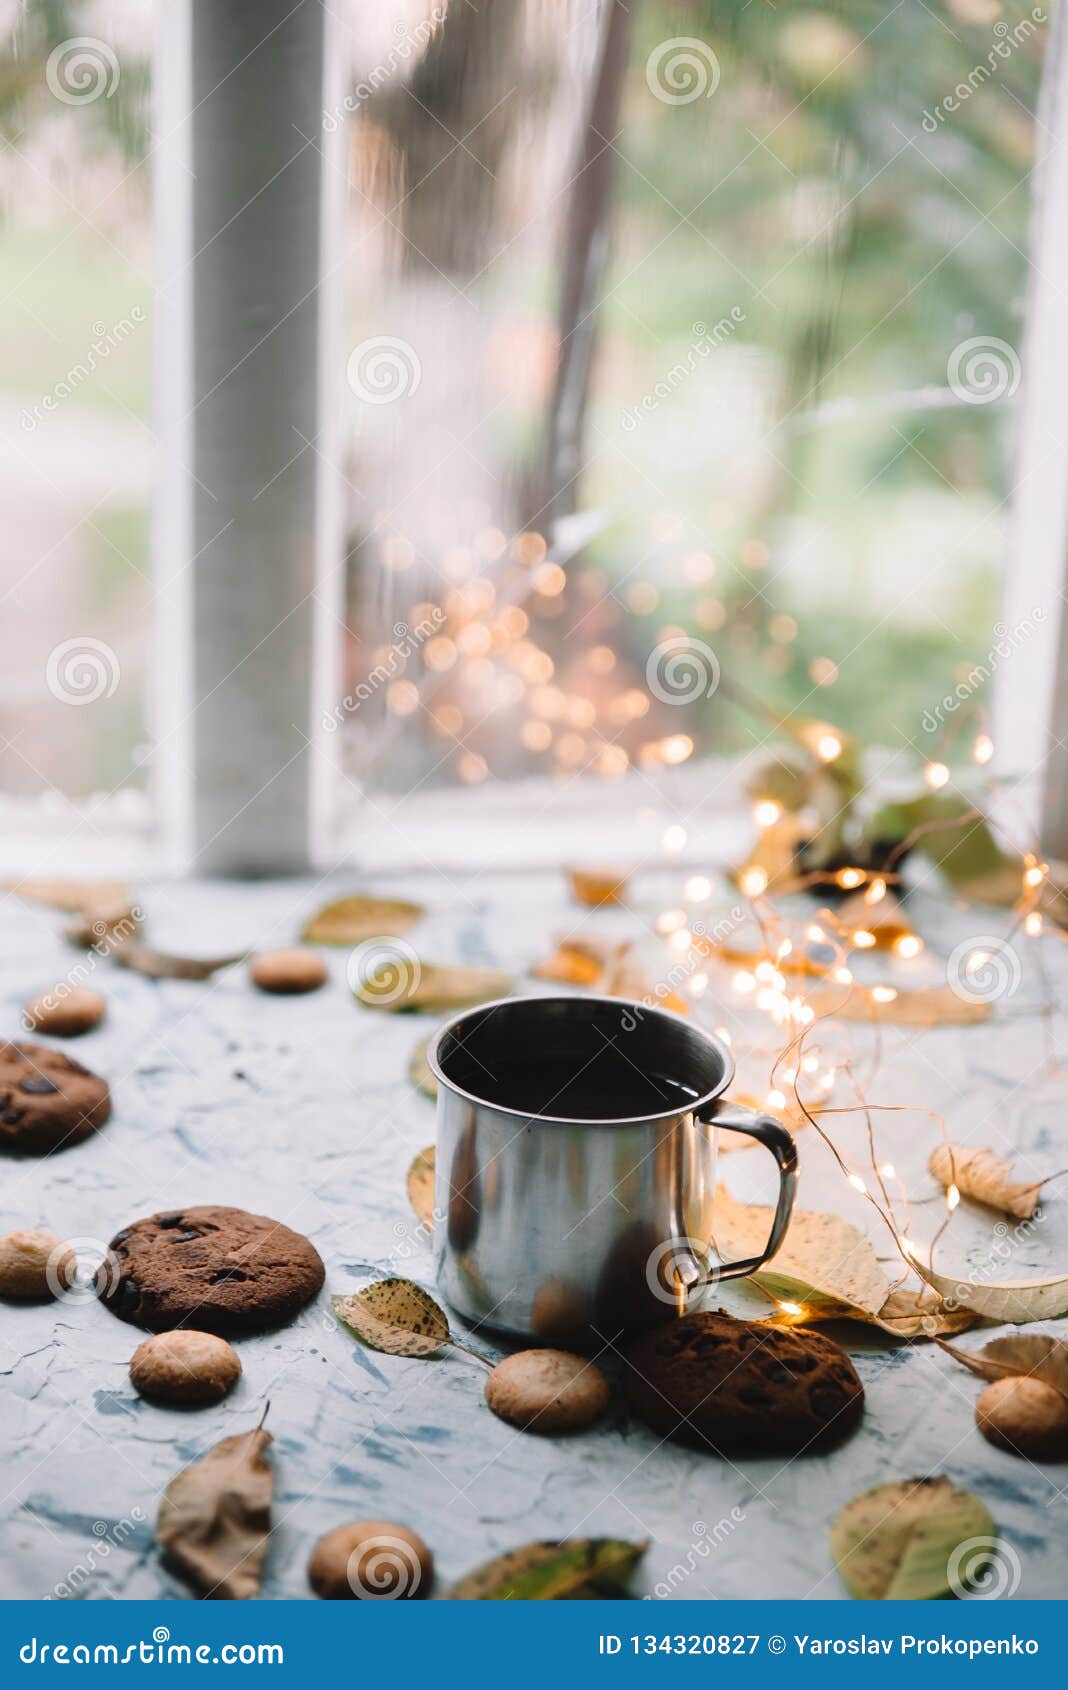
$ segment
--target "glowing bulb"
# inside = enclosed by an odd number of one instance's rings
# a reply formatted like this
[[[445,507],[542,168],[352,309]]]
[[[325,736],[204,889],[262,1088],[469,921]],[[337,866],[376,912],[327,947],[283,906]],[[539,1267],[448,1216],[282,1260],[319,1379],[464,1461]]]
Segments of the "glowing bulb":
[[[832,978],[836,983],[844,985],[851,985],[853,982],[853,974],[847,967],[838,967],[833,970]]]
[[[836,760],[841,754],[843,747],[842,741],[836,734],[829,732],[820,736],[816,743],[816,754],[823,763],[830,763]]]
[[[838,885],[844,889],[853,889],[860,886],[864,879],[864,873],[857,868],[847,867],[839,871],[835,877]]]
[[[1043,917],[1038,911],[1032,911],[1025,917],[1024,926],[1025,932],[1030,936],[1037,936],[1043,932]]]
[[[686,927],[675,930],[670,936],[668,942],[672,949],[681,954],[688,950],[692,941],[692,935]]]
[[[793,947],[792,943],[788,938],[783,940],[778,949],[777,956],[777,960],[781,961],[787,957],[792,953]]]
[[[783,1077],[786,1084],[793,1085],[797,1078],[797,1069],[792,1066],[784,1070]]]
[[[946,1199],[947,1207],[950,1213],[956,1210],[960,1202],[961,1193],[955,1184],[950,1184],[946,1191]]]
[[[777,1089],[772,1089],[767,1092],[766,1101],[767,1107],[774,1109],[779,1109],[785,1106],[786,1099],[783,1093]]]
[[[688,981],[687,991],[695,998],[700,997],[708,987],[709,981],[708,975],[704,973],[697,973]]]
[[[807,1073],[815,1073],[819,1066],[819,1058],[814,1054],[809,1054],[803,1058],[801,1066],[803,1071]]]
[[[879,1169],[880,1176],[886,1179],[896,1179],[896,1171],[895,1167],[892,1163],[888,1162],[881,1165]]]
[[[852,935],[852,943],[855,948],[863,950],[873,948],[876,944],[876,937],[871,931],[864,929],[856,929]]]
[[[990,960],[990,954],[986,951],[981,949],[971,953],[967,958],[965,964],[965,972],[970,973],[977,973],[984,969],[986,965]]]
[[[794,1317],[800,1317],[805,1313],[804,1308],[800,1305],[791,1301],[782,1301],[779,1305],[780,1310],[787,1315]]]
[[[865,894],[865,903],[872,906],[885,898],[887,890],[887,882],[881,877],[876,877],[871,883]]]
[[[782,813],[782,805],[773,799],[763,799],[756,803],[753,810],[754,820],[757,826],[763,829],[770,827],[778,820]]]
[[[1047,865],[1035,865],[1027,868],[1023,877],[1024,885],[1029,888],[1034,888],[1041,885],[1047,872]]]
[[[667,828],[661,836],[661,846],[667,854],[677,854],[683,850],[687,841],[687,832],[682,826],[674,825]]]
[[[818,924],[812,924],[807,928],[806,937],[812,942],[818,944],[825,942],[826,936],[824,931]]]
[[[888,1004],[894,1001],[897,997],[898,993],[896,989],[888,986],[877,986],[872,989],[871,995],[874,1002]]]
[[[756,983],[753,975],[747,971],[739,971],[733,978],[732,985],[734,990],[741,995],[748,995],[754,991]]]
[[[762,867],[752,866],[744,870],[740,878],[740,885],[743,892],[750,897],[758,897],[765,891],[768,883],[768,877],[766,872]]]
[[[950,778],[950,770],[944,762],[937,760],[932,760],[925,765],[924,774],[925,781],[932,790],[937,790],[945,786]]]
[[[974,761],[980,765],[984,765],[990,762],[994,753],[994,745],[992,739],[986,733],[980,733],[973,742],[972,753]]]
[[[896,954],[903,958],[913,958],[921,954],[924,948],[924,941],[916,934],[906,934],[898,937],[894,942],[893,948]]]
[[[867,1194],[867,1189],[864,1181],[858,1176],[854,1174],[850,1174],[848,1178],[850,1185],[859,1192],[863,1194]]]
[[[685,925],[686,919],[686,913],[682,908],[662,913],[656,920],[656,930],[662,935],[667,935],[674,932]]]
[[[686,882],[684,888],[684,894],[688,900],[699,902],[708,899],[711,894],[712,888],[710,880],[703,876],[692,876]]]

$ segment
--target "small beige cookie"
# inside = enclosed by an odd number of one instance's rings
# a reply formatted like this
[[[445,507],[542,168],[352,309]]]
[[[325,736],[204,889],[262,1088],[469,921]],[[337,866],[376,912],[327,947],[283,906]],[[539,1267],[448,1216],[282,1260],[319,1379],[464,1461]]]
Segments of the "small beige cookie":
[[[327,968],[319,956],[310,949],[294,948],[260,955],[254,958],[250,966],[250,975],[253,982],[261,990],[278,994],[294,994],[310,992],[322,986],[328,978]]]
[[[1068,1400],[1052,1386],[1037,1378],[1021,1376],[1000,1379],[988,1385],[979,1397],[976,1407],[976,1420],[982,1434],[993,1444],[1034,1460],[1068,1460]]]
[[[38,1229],[22,1229],[0,1238],[0,1298],[19,1301],[43,1301],[59,1296],[74,1283],[77,1265],[75,1253],[65,1242],[49,1232]]]
[[[433,1561],[431,1551],[419,1536],[402,1525],[378,1521],[354,1521],[338,1527],[319,1540],[309,1561],[308,1576],[315,1593],[324,1599],[393,1600],[426,1598],[432,1581]]]
[[[610,1399],[609,1385],[600,1369],[587,1359],[560,1350],[544,1349],[518,1352],[495,1366],[484,1387],[487,1404],[499,1417],[520,1428],[547,1433],[573,1430],[588,1425],[603,1413]]]
[[[84,987],[72,987],[61,984],[41,994],[27,1005],[24,1012],[27,1027],[45,1034],[62,1037],[74,1037],[92,1030],[103,1020],[107,1007],[105,998],[99,993]]]
[[[130,1380],[141,1396],[161,1402],[191,1405],[213,1403],[222,1399],[235,1385],[242,1371],[241,1363],[233,1347],[223,1338],[197,1330],[177,1329],[156,1335],[144,1341],[134,1353],[129,1366]]]

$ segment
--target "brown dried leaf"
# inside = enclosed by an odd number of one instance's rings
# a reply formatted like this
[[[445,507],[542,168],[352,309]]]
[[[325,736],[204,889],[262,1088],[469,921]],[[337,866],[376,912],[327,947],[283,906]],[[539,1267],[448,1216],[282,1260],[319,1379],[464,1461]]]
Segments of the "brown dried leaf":
[[[624,900],[632,870],[628,868],[572,868],[568,872],[571,891],[578,902],[589,907],[617,904]]]
[[[375,1282],[356,1294],[332,1298],[337,1317],[363,1342],[373,1349],[389,1354],[424,1358],[435,1356],[452,1341],[448,1320],[444,1312],[429,1294],[412,1281],[397,1277]]]
[[[946,1143],[938,1146],[929,1159],[929,1171],[945,1189],[955,1184],[961,1195],[1018,1218],[1027,1219],[1034,1215],[1039,1205],[1042,1182],[1012,1182],[1012,1166],[987,1148]]]
[[[39,881],[24,880],[6,882],[3,888],[26,900],[73,913],[88,914],[98,907],[128,906],[131,898],[130,889],[125,883],[115,882]]]
[[[436,1168],[436,1147],[431,1145],[416,1155],[409,1167],[407,1177],[407,1193],[411,1207],[422,1225],[432,1232],[435,1218],[434,1203]]]
[[[447,1600],[544,1600],[573,1598],[582,1594],[617,1593],[624,1588],[648,1544],[609,1539],[574,1539],[555,1542],[535,1542],[490,1561],[457,1583],[448,1593]]]
[[[471,1006],[509,995],[513,984],[511,976],[499,971],[476,967],[435,965],[412,960],[398,964],[396,957],[386,957],[379,969],[371,972],[357,987],[355,997],[366,1007],[396,1013],[423,1011],[441,1012]]]
[[[532,977],[561,983],[592,988],[597,987],[612,956],[617,948],[615,944],[604,941],[565,937],[557,940],[557,950],[549,957],[531,968]]]
[[[1041,1319],[1053,1319],[1068,1312],[1068,1276],[991,1283],[939,1271],[919,1260],[915,1251],[910,1249],[910,1258],[917,1273],[934,1288],[952,1309],[963,1307],[992,1320],[1022,1324]]]
[[[831,1016],[844,1021],[895,1025],[918,1028],[972,1024],[984,1021],[990,1016],[991,1008],[987,1002],[972,1002],[960,997],[949,986],[917,989],[885,988],[895,992],[890,1001],[882,1001],[874,995],[884,988],[826,986],[818,988],[808,996],[807,1002],[817,1016]]]
[[[166,1487],[157,1516],[156,1536],[167,1560],[179,1577],[201,1597],[216,1599],[249,1599],[258,1595],[270,1529],[273,1470],[263,1455],[272,1437],[260,1427],[252,1432],[224,1438],[199,1459],[179,1472]]]
[[[869,1240],[848,1222],[834,1214],[795,1209],[783,1244],[775,1256],[751,1277],[774,1296],[805,1304],[808,1317],[831,1318],[859,1311],[869,1319],[876,1320],[887,1301],[891,1288]],[[738,1203],[721,1183],[716,1190],[713,1217],[716,1246],[726,1261],[761,1254],[770,1232],[773,1214],[771,1207]]]
[[[869,1240],[841,1216],[795,1209],[785,1241],[776,1256],[750,1277],[773,1297],[800,1304],[805,1312],[791,1323],[800,1324],[842,1319],[860,1319],[901,1338],[933,1336],[940,1332],[958,1332],[975,1323],[971,1312],[945,1309],[940,1298],[928,1288],[892,1290]],[[721,1183],[717,1188],[713,1216],[716,1245],[726,1260],[759,1255],[770,1232],[773,1214],[771,1207],[738,1203]]]
[[[978,1317],[971,1311],[962,1309],[948,1310],[937,1293],[929,1286],[923,1286],[920,1290],[899,1289],[892,1292],[874,1322],[886,1331],[902,1338],[929,1337],[937,1340],[941,1334],[962,1332],[974,1325]]]
[[[844,900],[836,913],[838,925],[850,931],[865,930],[871,933],[876,941],[876,949],[890,950],[898,939],[911,933],[912,929],[904,913],[900,900],[890,889],[874,904],[868,904],[865,891],[861,890]]]
[[[135,939],[128,939],[111,949],[112,959],[122,966],[153,979],[178,979],[194,981],[204,981],[220,970],[243,961],[245,952],[207,959],[188,958],[160,951]]]
[[[1068,1342],[1043,1334],[1027,1334],[1021,1333],[993,1339],[977,1352],[961,1351],[946,1343],[940,1346],[950,1355],[978,1376],[989,1382],[1012,1377],[1036,1378],[1068,1398]]]
[[[415,902],[356,895],[336,900],[321,908],[305,925],[301,936],[305,942],[322,944],[353,945],[372,938],[387,936],[398,936],[409,930],[424,914],[423,907]]]
[[[64,930],[64,937],[71,943],[83,949],[95,948],[106,951],[113,951],[121,944],[137,936],[140,931],[141,913],[137,906],[121,901],[114,904],[102,904],[77,914]]]

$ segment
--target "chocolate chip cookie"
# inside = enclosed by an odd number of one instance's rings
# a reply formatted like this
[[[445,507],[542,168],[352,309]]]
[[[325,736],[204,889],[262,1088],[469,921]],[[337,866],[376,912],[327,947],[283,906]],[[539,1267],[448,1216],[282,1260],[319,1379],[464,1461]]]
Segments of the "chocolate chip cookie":
[[[112,1107],[107,1083],[72,1058],[49,1048],[25,1042],[0,1042],[0,1148],[16,1153],[45,1154],[81,1141],[106,1124]]]
[[[230,1207],[204,1206],[157,1213],[117,1232],[95,1277],[97,1295],[118,1317],[157,1333],[183,1326],[223,1336],[251,1334],[280,1325],[292,1317],[321,1289],[325,1271],[319,1254],[307,1239],[275,1220]]]
[[[852,1428],[863,1408],[863,1385],[841,1347],[819,1333],[738,1320],[721,1313],[697,1312],[641,1335],[628,1352],[625,1385],[628,1402],[636,1415],[661,1434],[723,1453],[796,1453],[834,1441]]]

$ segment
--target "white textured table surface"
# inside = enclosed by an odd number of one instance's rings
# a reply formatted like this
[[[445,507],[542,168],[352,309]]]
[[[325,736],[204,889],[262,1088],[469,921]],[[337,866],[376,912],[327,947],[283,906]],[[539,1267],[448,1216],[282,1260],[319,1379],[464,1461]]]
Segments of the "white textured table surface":
[[[302,999],[267,998],[238,969],[208,984],[154,983],[102,962],[94,979],[111,1004],[102,1028],[65,1047],[112,1082],[115,1113],[99,1136],[47,1159],[3,1160],[0,1230],[36,1225],[102,1246],[118,1228],[155,1210],[208,1202],[234,1204],[281,1219],[313,1239],[327,1264],[327,1289],[288,1329],[241,1343],[244,1378],[221,1406],[189,1413],[152,1406],[135,1396],[125,1370],[139,1334],[88,1297],[30,1309],[0,1304],[3,1596],[182,1597],[186,1592],[159,1564],[151,1528],[165,1481],[221,1437],[254,1426],[268,1398],[277,1484],[263,1596],[305,1596],[308,1552],[321,1533],[353,1517],[398,1520],[421,1532],[436,1553],[440,1587],[493,1555],[537,1537],[604,1534],[652,1539],[635,1590],[671,1589],[677,1597],[843,1597],[827,1545],[828,1520],[855,1493],[893,1478],[943,1472],[987,1501],[1020,1566],[1019,1596],[1061,1597],[1068,1532],[1068,1465],[1042,1469],[985,1443],[972,1422],[978,1383],[934,1346],[874,1342],[859,1326],[841,1327],[868,1393],[861,1429],[834,1452],[793,1460],[724,1460],[663,1444],[616,1405],[606,1424],[565,1440],[520,1435],[492,1416],[482,1403],[482,1370],[454,1355],[428,1363],[364,1351],[331,1317],[327,1296],[389,1271],[431,1283],[430,1255],[406,1204],[405,1173],[411,1156],[433,1139],[433,1107],[405,1078],[410,1051],[434,1020],[357,1009],[345,985],[345,952],[333,952],[329,987]],[[888,1035],[873,1099],[945,1111],[951,1135],[1013,1154],[1023,1177],[1041,1177],[1068,1163],[1067,1079],[1051,1070],[1030,965],[1019,990],[983,1028]],[[424,957],[523,969],[548,950],[550,934],[584,922],[584,931],[631,932],[633,918],[621,911],[585,913],[568,904],[559,874],[397,882],[375,888],[423,898],[431,913],[410,937]],[[152,942],[197,955],[292,944],[301,922],[328,895],[353,889],[345,884],[140,887]],[[16,1037],[18,1007],[80,960],[61,940],[62,916],[6,897],[0,907],[5,1030]],[[921,1198],[914,1234],[922,1240],[944,1212],[923,1169],[934,1139],[930,1118],[911,1113],[876,1116],[879,1149]],[[1053,1187],[1043,1220],[1013,1250],[1007,1273],[1020,1277],[1065,1267],[1067,1182]],[[810,1131],[802,1136],[802,1205],[834,1208],[864,1226],[869,1214]],[[943,1248],[942,1265],[977,1259],[990,1244],[994,1218],[960,1216]],[[758,1152],[723,1158],[734,1194],[767,1201],[774,1176]],[[678,900],[682,874],[639,881],[634,902],[648,916]],[[976,932],[975,916],[942,922],[936,951]],[[745,1032],[731,1008],[703,999],[699,1018]],[[862,1125],[835,1127],[840,1142],[864,1160]],[[1049,964],[1063,991],[1067,971],[1051,941]],[[1057,1015],[1052,1032],[1068,1049],[1068,1029]],[[768,1083],[743,1071],[745,1090]]]

